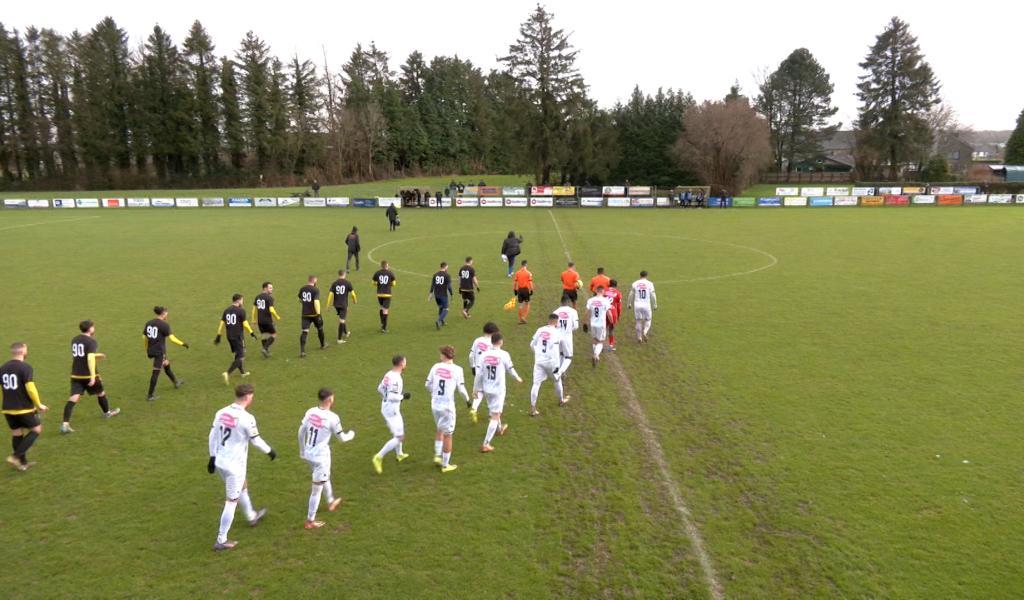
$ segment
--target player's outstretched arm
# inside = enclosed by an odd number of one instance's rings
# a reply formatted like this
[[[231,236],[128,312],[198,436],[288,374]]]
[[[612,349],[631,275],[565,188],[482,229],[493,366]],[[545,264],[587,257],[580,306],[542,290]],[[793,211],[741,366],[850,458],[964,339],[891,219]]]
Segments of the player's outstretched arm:
[[[187,343],[177,338],[174,334],[170,334],[167,339],[173,343],[180,346],[187,348],[189,347]]]

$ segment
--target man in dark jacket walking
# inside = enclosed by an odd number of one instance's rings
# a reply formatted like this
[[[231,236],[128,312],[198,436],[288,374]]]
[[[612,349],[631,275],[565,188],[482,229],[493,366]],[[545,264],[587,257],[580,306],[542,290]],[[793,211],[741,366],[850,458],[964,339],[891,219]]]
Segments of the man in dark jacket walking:
[[[359,253],[361,249],[358,232],[358,228],[354,226],[346,238],[345,241],[347,248],[346,271],[350,270],[350,262],[353,257],[355,258],[356,270],[359,271]]]
[[[386,215],[389,221],[389,225],[390,231],[395,231],[399,223],[398,212],[394,205],[389,205],[386,211]]]
[[[501,253],[508,266],[508,277],[512,277],[515,263],[515,259],[521,252],[520,244],[523,240],[522,236],[516,236],[515,231],[509,231],[507,237],[503,243]]]

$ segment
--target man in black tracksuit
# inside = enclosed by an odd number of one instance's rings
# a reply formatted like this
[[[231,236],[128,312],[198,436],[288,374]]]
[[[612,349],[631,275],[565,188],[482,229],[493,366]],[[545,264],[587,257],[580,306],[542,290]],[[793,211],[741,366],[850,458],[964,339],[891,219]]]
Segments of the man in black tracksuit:
[[[503,243],[501,253],[507,259],[508,269],[508,277],[512,277],[515,263],[515,258],[521,253],[520,245],[523,240],[522,236],[516,236],[515,231],[509,231],[507,237]]]
[[[345,271],[350,270],[350,262],[353,257],[355,258],[356,268],[357,272],[359,269],[359,253],[361,249],[358,232],[358,228],[354,226],[346,238],[345,242],[347,247],[347,254]]]

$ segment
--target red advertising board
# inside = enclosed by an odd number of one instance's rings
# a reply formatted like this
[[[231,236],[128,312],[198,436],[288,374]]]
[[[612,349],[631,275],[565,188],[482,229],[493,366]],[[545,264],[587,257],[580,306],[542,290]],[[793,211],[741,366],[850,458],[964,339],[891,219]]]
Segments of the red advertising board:
[[[963,205],[963,195],[940,195],[937,199],[937,205]]]
[[[897,206],[908,205],[910,204],[910,200],[909,196],[905,195],[886,195],[884,198],[885,205],[890,206]]]

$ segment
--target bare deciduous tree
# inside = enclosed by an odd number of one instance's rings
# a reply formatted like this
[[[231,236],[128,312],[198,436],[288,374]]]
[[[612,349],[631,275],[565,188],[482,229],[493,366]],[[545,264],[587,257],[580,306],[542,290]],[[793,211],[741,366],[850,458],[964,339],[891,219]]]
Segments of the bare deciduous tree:
[[[767,121],[753,110],[745,98],[735,100],[719,102],[707,101],[688,110],[683,117],[683,131],[675,145],[677,155],[684,165],[696,173],[704,183],[715,188],[723,188],[727,194],[738,194],[750,184],[759,170],[770,164],[773,158]]]

